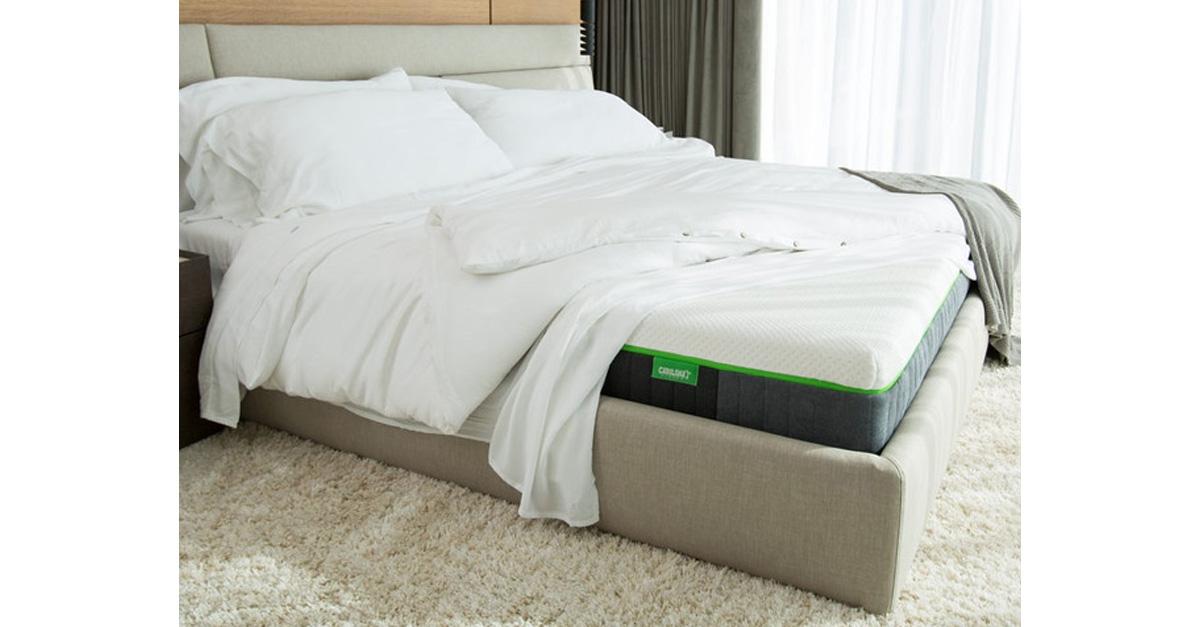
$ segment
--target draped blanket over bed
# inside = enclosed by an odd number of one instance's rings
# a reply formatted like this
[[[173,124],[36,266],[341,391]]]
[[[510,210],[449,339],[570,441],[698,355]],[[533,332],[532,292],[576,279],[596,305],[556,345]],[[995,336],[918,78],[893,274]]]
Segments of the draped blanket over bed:
[[[451,434],[486,400],[500,408],[489,451],[492,469],[522,493],[521,515],[558,518],[576,526],[596,523],[599,507],[591,467],[593,423],[606,369],[642,319],[656,307],[690,298],[912,261],[946,264],[975,279],[963,223],[950,200],[938,195],[893,194],[836,169],[792,167],[716,158],[704,143],[678,139],[650,151],[525,169],[453,190],[413,195],[324,214],[263,224],[249,231],[219,293],[200,367],[204,417],[236,426],[242,390],[261,386],[389,416],[404,417]]]
[[[1012,333],[1015,291],[1014,278],[1020,255],[1020,208],[1004,191],[986,183],[958,178],[930,175],[845,170],[872,182],[884,189],[896,193],[941,194],[952,200],[966,227],[966,233],[978,277],[977,287],[984,305],[991,346],[1006,364],[1014,365],[1020,362],[1020,338]]]

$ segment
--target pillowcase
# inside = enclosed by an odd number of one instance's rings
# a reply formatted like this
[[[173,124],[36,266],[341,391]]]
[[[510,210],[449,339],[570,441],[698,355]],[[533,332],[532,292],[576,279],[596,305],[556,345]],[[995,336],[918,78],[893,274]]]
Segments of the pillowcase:
[[[254,205],[261,216],[274,217],[292,209],[310,213],[344,208],[378,199],[497,176],[514,169],[502,151],[444,91],[412,92],[378,89],[335,92],[243,105],[215,118],[201,139],[201,150],[210,152],[247,180],[255,188]]]
[[[245,77],[229,77],[196,83],[179,90],[180,155],[191,165],[196,159],[196,144],[206,124],[221,113],[243,105],[282,99],[295,96],[360,89],[374,89],[378,88],[410,91],[412,87],[408,76],[402,68],[396,68],[380,76],[367,80],[343,81],[313,81],[271,78]]]
[[[413,90],[424,90],[453,88],[494,90],[499,88],[496,86],[462,80],[437,77],[419,76],[409,76],[408,78]]]
[[[196,210],[185,216],[185,221],[209,219],[214,216],[225,218],[240,226],[252,223],[261,216],[257,206],[258,189],[250,180],[224,162],[218,155],[209,150],[201,150],[194,166],[190,167],[187,182],[188,192],[194,200]]]
[[[233,173],[223,172],[224,164],[204,157],[197,151],[197,142],[206,125],[217,115],[242,105],[279,99],[301,95],[358,89],[382,88],[387,89],[412,90],[407,75],[403,68],[397,68],[369,80],[345,81],[313,81],[250,77],[229,77],[197,83],[179,90],[179,113],[180,135],[179,143],[181,187],[180,194],[180,211],[190,210],[194,206],[199,209],[198,214],[209,214],[214,211],[210,204],[215,196],[244,196],[249,190],[240,187],[232,190],[215,189],[222,181],[237,180]],[[253,211],[252,206],[238,212]]]
[[[621,99],[607,92],[588,90],[448,89],[453,98],[505,152],[516,167],[544,165],[574,157],[593,157],[647,150],[666,141],[666,137],[656,126]]]

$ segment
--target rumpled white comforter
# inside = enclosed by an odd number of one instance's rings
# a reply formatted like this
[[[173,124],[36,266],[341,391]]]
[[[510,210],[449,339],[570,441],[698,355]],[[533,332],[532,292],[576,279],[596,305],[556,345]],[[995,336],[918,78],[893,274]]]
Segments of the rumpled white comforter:
[[[490,444],[491,466],[523,495],[519,513],[529,517],[556,517],[574,525],[592,525],[600,515],[591,470],[592,434],[600,387],[609,363],[644,316],[658,305],[684,298],[915,259],[941,259],[973,277],[961,222],[951,204],[940,196],[890,194],[834,169],[791,167],[715,158],[704,143],[679,139],[655,151],[523,170],[464,189],[426,194],[321,215],[260,225],[248,232],[218,294],[201,361],[202,415],[235,427],[242,390],[260,386],[421,423],[450,434],[486,399],[502,407]]]

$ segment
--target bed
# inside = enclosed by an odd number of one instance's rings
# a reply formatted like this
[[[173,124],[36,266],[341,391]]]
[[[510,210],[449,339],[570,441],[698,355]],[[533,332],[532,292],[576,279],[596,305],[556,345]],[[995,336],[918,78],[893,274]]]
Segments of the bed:
[[[916,261],[891,271],[929,278],[918,288],[880,295],[878,285],[902,285],[877,268],[866,268],[848,277],[811,276],[787,283],[786,299],[773,286],[772,297],[784,312],[825,311],[825,320],[804,320],[800,327],[814,330],[777,351],[748,349],[798,325],[794,317],[739,319],[746,299],[763,302],[752,288],[705,300],[686,300],[657,310],[639,325],[610,366],[595,418],[590,465],[598,495],[600,529],[810,590],[879,614],[890,610],[899,595],[982,363],[987,341],[982,304],[958,270]],[[577,27],[560,25],[474,26],[350,25],[338,26],[224,25],[180,24],[180,86],[225,76],[246,75],[328,80],[365,78],[402,65],[412,74],[447,76],[506,87],[589,89],[591,72],[578,52]],[[285,393],[268,385],[251,390],[240,402],[241,417],[518,503],[522,495],[492,469],[487,442],[496,423],[487,410],[472,414],[457,435],[434,434],[403,418]],[[218,283],[237,255],[246,230],[220,221],[181,225],[181,247],[210,255]],[[906,337],[881,351],[869,350],[835,368],[861,373],[858,385],[827,385],[830,347],[845,345],[846,316],[868,311],[852,328],[871,328],[878,337]],[[863,306],[864,294],[878,297],[873,306]],[[796,354],[809,355],[807,363],[795,363]]]

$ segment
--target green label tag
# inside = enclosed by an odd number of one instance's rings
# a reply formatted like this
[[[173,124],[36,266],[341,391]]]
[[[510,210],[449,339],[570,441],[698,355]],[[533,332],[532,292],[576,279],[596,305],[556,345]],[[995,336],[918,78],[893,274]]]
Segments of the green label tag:
[[[653,357],[651,378],[695,386],[698,382],[699,366],[691,363],[659,357]]]

